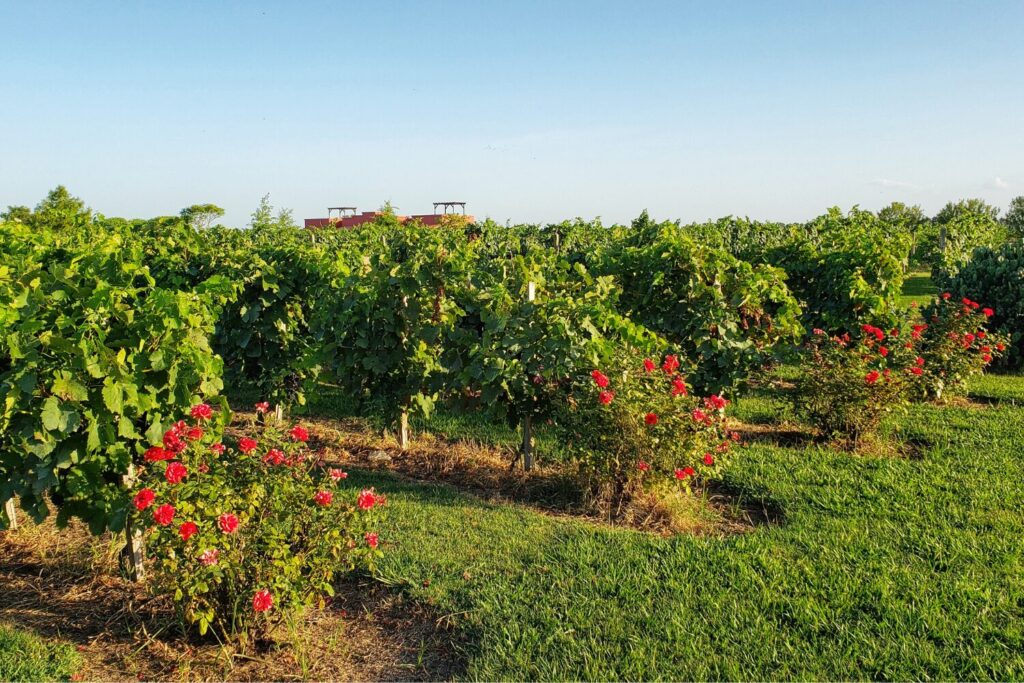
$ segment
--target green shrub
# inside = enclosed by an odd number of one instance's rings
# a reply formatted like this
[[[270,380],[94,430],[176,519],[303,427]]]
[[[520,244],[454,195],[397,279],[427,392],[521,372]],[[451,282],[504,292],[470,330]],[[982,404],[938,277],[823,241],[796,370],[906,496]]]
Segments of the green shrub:
[[[920,340],[918,352],[923,372],[918,385],[918,396],[935,400],[947,399],[966,394],[968,380],[973,376],[981,374],[990,363],[1005,352],[1006,344],[1002,336],[988,333],[986,328],[989,318],[994,312],[967,298],[956,300],[949,293],[945,293],[923,310],[923,323],[913,327],[912,336]]]
[[[369,489],[355,501],[342,501],[335,487],[346,474],[336,469],[327,470],[304,447],[309,434],[298,424],[283,434],[274,423],[253,436],[242,437],[232,449],[223,447],[210,405],[198,404],[191,409],[192,421],[176,423],[164,436],[162,445],[148,449],[133,503],[138,527],[146,527],[146,544],[155,576],[154,589],[171,596],[186,628],[195,627],[201,635],[212,627],[219,637],[244,640],[262,635],[280,620],[332,595],[334,577],[357,566],[370,566],[380,553],[371,510],[384,499]]]
[[[730,440],[724,428],[725,409],[729,402],[717,395],[701,398],[691,394],[675,354],[651,360],[636,352],[622,350],[603,366],[604,371],[595,369],[590,374],[574,376],[554,421],[565,448],[573,457],[592,495],[616,508],[641,492],[663,489],[669,486],[689,488],[694,481],[708,479],[716,474],[730,447]]]
[[[816,330],[805,346],[801,374],[792,396],[797,410],[826,438],[839,439],[854,449],[875,440],[880,422],[885,415],[903,410],[923,373],[917,358],[918,339],[910,332],[897,329],[887,332],[866,323],[857,335],[830,336],[822,330]]]
[[[331,284],[318,295],[313,323],[323,367],[365,409],[395,417],[407,412],[429,415],[439,394],[449,386],[452,374],[442,360],[450,349],[448,342],[464,312],[458,304],[461,290],[470,286],[474,244],[468,241],[462,228],[436,228],[411,224],[394,226],[390,232],[369,232],[378,245],[352,259],[339,258]]]
[[[660,334],[697,364],[691,380],[702,392],[720,391],[745,381],[753,371],[778,357],[781,351],[801,337],[800,307],[787,286],[787,275],[781,270],[768,265],[752,265],[736,258],[723,250],[702,246],[672,223],[649,227],[626,243],[609,248],[600,267],[601,273],[614,275],[622,288],[620,310],[635,321]]]
[[[3,328],[0,338],[0,502],[18,495],[23,509],[39,521],[49,513],[48,499],[58,508],[58,524],[75,515],[87,522],[94,533],[123,527],[126,499],[121,479],[149,444],[158,442],[173,414],[202,397],[215,396],[221,389],[221,362],[208,345],[218,306],[229,287],[216,278],[195,291],[173,291],[156,287],[137,250],[129,249],[119,237],[103,237],[74,254],[43,264],[26,262],[18,272],[0,269],[0,306]]]
[[[994,313],[988,320],[988,328],[1004,336],[1009,348],[999,364],[1003,367],[1019,368],[1024,362],[1024,243],[1014,242],[1005,244],[997,249],[982,248],[975,251],[972,258],[949,283],[948,289],[957,300],[963,297],[982,302],[993,309]]]
[[[809,328],[822,328],[832,332],[852,332],[865,323],[888,327],[896,322],[900,295],[912,244],[910,233],[893,230],[870,212],[854,209],[844,216],[838,209],[831,209],[828,213],[806,225],[804,231],[786,244],[767,250],[762,259],[786,271],[788,286],[803,307],[803,322]]]
[[[564,390],[573,378],[598,365],[623,343],[657,354],[669,346],[664,339],[619,313],[616,304],[621,291],[611,276],[593,277],[580,262],[573,265],[534,248],[524,257],[513,259],[509,273],[470,293],[472,297],[460,302],[465,314],[453,339],[463,350],[457,388],[472,397],[489,412],[517,424],[524,417],[548,419],[564,399]],[[535,300],[528,299],[528,282],[535,284]],[[450,359],[446,364],[453,368],[458,364]]]

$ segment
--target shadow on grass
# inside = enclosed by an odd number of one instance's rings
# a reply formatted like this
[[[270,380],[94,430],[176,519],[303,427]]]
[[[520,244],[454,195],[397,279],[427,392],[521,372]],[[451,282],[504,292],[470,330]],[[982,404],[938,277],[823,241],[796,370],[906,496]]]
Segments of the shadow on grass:
[[[758,444],[784,448],[801,449],[822,445],[825,443],[819,436],[808,428],[791,424],[780,425],[769,420],[759,422],[742,423],[732,428],[740,434],[741,442],[749,444]]]
[[[716,500],[732,509],[731,518],[738,520],[753,528],[771,525],[778,525],[785,522],[785,515],[783,506],[771,498],[749,490],[745,487],[729,480],[709,482],[706,487],[706,492],[709,499]]]

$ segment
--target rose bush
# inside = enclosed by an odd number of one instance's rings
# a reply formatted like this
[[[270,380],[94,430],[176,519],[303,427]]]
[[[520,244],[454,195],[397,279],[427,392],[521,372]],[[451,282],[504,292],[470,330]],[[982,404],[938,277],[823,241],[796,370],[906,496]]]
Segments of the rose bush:
[[[179,421],[164,434],[162,444],[148,449],[131,507],[135,528],[146,528],[147,551],[155,576],[154,589],[171,594],[185,629],[195,627],[201,635],[213,628],[219,637],[244,641],[251,635],[262,636],[285,616],[333,595],[333,581],[338,574],[358,567],[371,569],[380,552],[374,510],[386,500],[373,490],[364,490],[356,500],[343,500],[336,486],[346,475],[341,470],[327,469],[306,449],[307,431],[298,425],[284,433],[271,421],[257,434],[240,439],[236,447],[225,446],[210,418],[210,407],[201,404],[192,408],[190,421]]]
[[[958,299],[947,292],[936,298],[923,312],[923,323],[914,325],[912,334],[920,340],[921,375],[916,394],[920,399],[941,400],[966,393],[968,379],[982,372],[996,358],[1003,355],[1006,349],[1006,337],[988,332],[986,325],[995,312],[966,297]]]
[[[994,310],[994,314],[989,320],[989,329],[1006,335],[1007,353],[998,361],[1001,368],[1020,368],[1024,361],[1024,242],[1017,241],[1004,245],[997,249],[981,248],[975,250],[971,259],[958,273],[948,287],[955,300],[965,297],[984,302]]]
[[[919,357],[920,330],[896,328],[886,331],[865,323],[858,335],[845,334],[832,336],[817,328],[804,347],[803,372],[792,395],[796,407],[824,437],[842,439],[855,448],[875,438],[880,422],[886,414],[904,409],[924,372],[924,361]]]
[[[724,427],[725,409],[730,402],[716,394],[701,398],[693,394],[676,355],[667,355],[658,362],[632,353],[619,353],[601,370],[595,370],[588,376],[576,377],[557,417],[556,424],[565,446],[573,456],[593,495],[619,506],[638,493],[671,487],[689,489],[695,482],[716,475],[734,440]]]

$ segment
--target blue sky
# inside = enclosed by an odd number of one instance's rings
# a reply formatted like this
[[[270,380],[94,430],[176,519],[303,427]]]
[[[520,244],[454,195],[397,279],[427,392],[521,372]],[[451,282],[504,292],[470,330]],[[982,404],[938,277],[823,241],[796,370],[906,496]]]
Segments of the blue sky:
[[[263,193],[301,218],[324,215],[326,205],[346,204],[373,210],[389,199],[404,213],[430,212],[432,200],[464,200],[475,215],[526,222],[600,216],[607,222],[629,220],[646,207],[655,217],[697,220],[731,214],[787,220],[810,218],[832,205],[876,208],[895,200],[917,203],[932,214],[948,200],[977,195],[1004,208],[1024,187],[1024,2],[825,2],[297,2],[0,2],[0,204],[33,204],[60,182],[106,215],[143,216],[170,214],[193,202],[214,202],[226,208],[225,224],[243,225]]]

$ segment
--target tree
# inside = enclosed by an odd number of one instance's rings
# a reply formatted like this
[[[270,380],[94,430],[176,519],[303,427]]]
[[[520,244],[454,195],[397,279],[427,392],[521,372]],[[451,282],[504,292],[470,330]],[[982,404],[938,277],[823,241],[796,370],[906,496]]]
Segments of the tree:
[[[251,228],[260,230],[296,228],[298,227],[294,220],[292,210],[283,208],[279,209],[275,215],[273,206],[270,201],[269,193],[262,197],[259,206],[251,215],[249,224]]]
[[[942,225],[964,216],[983,219],[987,218],[993,221],[997,220],[1000,212],[999,208],[990,205],[982,199],[975,198],[961,200],[957,202],[948,202],[933,219],[935,223]]]
[[[1024,238],[1024,196],[1018,196],[1012,200],[1009,208],[1003,220],[1004,223],[1013,237],[1020,238]]]
[[[30,208],[26,206],[10,206],[10,204],[5,212],[0,213],[0,221],[27,223],[31,220],[32,212]]]
[[[944,286],[970,258],[975,249],[981,247],[996,247],[1007,239],[1006,227],[998,221],[999,209],[990,205],[981,199],[967,199],[954,203],[950,201],[935,217],[932,223],[938,227],[935,244],[931,245],[929,259],[932,265],[932,273],[937,283]]]
[[[903,228],[912,233],[916,227],[927,220],[922,211],[920,205],[909,206],[900,202],[894,202],[879,211],[878,216],[882,221],[891,225]]]
[[[900,202],[894,202],[879,211],[877,215],[882,222],[890,227],[893,231],[910,235],[911,239],[911,261],[915,260],[920,245],[927,242],[931,226],[929,220],[923,213],[919,205],[909,206]]]
[[[71,195],[65,186],[57,185],[31,212],[25,206],[9,206],[7,211],[0,216],[3,220],[18,221],[37,229],[68,230],[83,227],[93,222],[92,212],[81,199]]]
[[[200,230],[208,228],[212,225],[213,221],[224,215],[225,211],[220,207],[209,203],[207,204],[195,204],[181,210],[180,215],[185,222],[194,228]]]

